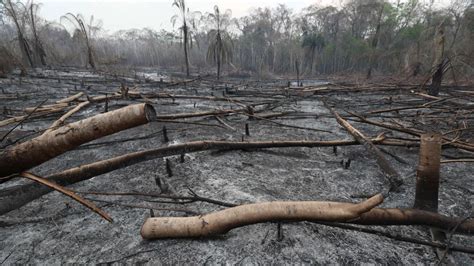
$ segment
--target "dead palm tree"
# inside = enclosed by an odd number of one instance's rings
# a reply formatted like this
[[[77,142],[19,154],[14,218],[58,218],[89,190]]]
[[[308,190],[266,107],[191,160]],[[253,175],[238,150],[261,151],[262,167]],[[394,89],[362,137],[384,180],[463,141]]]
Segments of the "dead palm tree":
[[[208,14],[208,18],[215,24],[215,28],[208,32],[209,41],[209,45],[207,53],[207,60],[213,62],[217,64],[217,79],[220,80],[221,65],[230,62],[232,58],[232,41],[230,36],[226,30],[231,20],[231,10],[226,10],[225,14],[221,14],[219,9],[217,5],[214,8],[214,13]]]
[[[86,24],[84,17],[80,14],[75,15],[71,13],[68,13],[61,17],[60,19],[68,22],[74,26],[75,32],[80,33],[81,38],[84,40],[87,49],[87,53],[88,63],[93,69],[96,69],[96,64],[93,47],[91,41],[91,37],[93,33],[101,28],[102,24],[99,20],[94,26],[94,18],[92,15],[88,24]]]
[[[172,6],[176,6],[180,13],[175,15],[170,19],[174,27],[179,17],[182,21],[182,25],[179,29],[182,35],[184,49],[184,53],[186,69],[186,73],[188,77],[190,76],[189,65],[190,65],[189,60],[188,50],[188,46],[192,46],[192,30],[196,28],[196,17],[201,13],[197,12],[191,12],[186,6],[185,0],[174,0]]]
[[[46,58],[45,60],[46,54],[42,42],[39,37],[37,30],[37,15],[39,8],[39,4],[36,4],[31,1],[28,6],[29,13],[30,17],[29,18],[31,26],[34,42],[35,57],[37,62],[39,58],[39,60],[42,66],[46,66]]]
[[[21,52],[23,59],[23,61],[28,63],[30,67],[35,67],[34,63],[31,49],[27,39],[25,35],[26,29],[25,30],[26,25],[27,15],[26,11],[26,7],[23,3],[19,2],[14,3],[10,0],[6,0],[4,1],[0,1],[0,7],[3,7],[5,13],[14,23],[17,30],[19,44]]]

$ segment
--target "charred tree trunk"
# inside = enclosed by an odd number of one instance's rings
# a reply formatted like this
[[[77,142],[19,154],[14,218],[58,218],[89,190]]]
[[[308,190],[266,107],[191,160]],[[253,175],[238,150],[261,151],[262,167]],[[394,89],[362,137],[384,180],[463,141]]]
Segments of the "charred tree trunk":
[[[4,151],[0,156],[0,177],[4,177],[24,171],[43,163],[57,156],[82,144],[98,138],[137,126],[145,124],[154,119],[156,115],[152,106],[145,104],[137,104],[82,120],[62,127],[42,135],[29,141],[22,143]],[[4,182],[8,179],[1,179],[0,183]]]
[[[344,119],[333,109],[324,103],[326,106],[335,117],[338,123],[346,129],[357,141],[363,145],[370,154],[376,160],[377,164],[384,174],[390,185],[389,192],[393,191],[397,191],[400,186],[402,185],[403,181],[401,177],[398,173],[390,164],[379,149],[375,146],[373,142],[365,136]]]
[[[433,67],[434,68],[434,72],[432,76],[432,83],[428,89],[428,94],[432,96],[438,96],[443,77],[444,69],[444,50],[445,40],[444,31],[442,27],[443,26],[439,26],[435,42],[435,59]]]
[[[183,27],[184,48],[184,53],[186,69],[186,73],[187,77],[190,77],[189,63],[188,50],[188,28],[186,22],[184,22]]]
[[[297,77],[297,87],[299,86],[300,82],[300,70],[299,61],[297,58],[295,61],[295,65]]]
[[[217,63],[217,80],[220,80],[221,64],[221,63],[222,41],[220,34],[220,32],[218,32],[217,35],[217,54],[217,59],[216,57]]]
[[[414,207],[420,209],[435,212],[438,210],[438,196],[439,186],[440,170],[441,148],[442,138],[440,134],[422,134],[421,139],[419,161],[417,172],[416,193]]]

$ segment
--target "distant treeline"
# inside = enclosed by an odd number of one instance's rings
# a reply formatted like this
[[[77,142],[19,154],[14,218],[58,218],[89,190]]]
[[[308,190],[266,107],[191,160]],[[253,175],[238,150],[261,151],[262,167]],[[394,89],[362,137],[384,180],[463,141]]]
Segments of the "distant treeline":
[[[347,73],[373,73],[415,75],[432,72],[433,66],[439,63],[440,47],[442,41],[441,59],[458,75],[465,76],[474,74],[474,6],[470,0],[455,0],[442,8],[435,8],[432,1],[410,0],[406,1],[348,0],[339,8],[331,6],[322,7],[314,5],[305,8],[298,13],[281,4],[275,8],[257,8],[242,18],[232,18],[231,11],[221,12],[217,7],[211,15],[188,11],[184,1],[169,2],[177,7],[177,16],[173,17],[174,31],[156,31],[149,28],[119,31],[113,34],[105,34],[99,21],[73,14],[65,14],[60,24],[51,23],[38,16],[39,3],[2,0],[0,7],[0,73],[17,66],[25,70],[31,67],[52,66],[86,66],[96,68],[118,65],[135,67],[142,66],[172,68],[184,71],[188,60],[191,73],[214,70],[217,65],[229,72],[257,75],[275,74],[293,76],[310,76]],[[189,58],[185,61],[185,52]]]

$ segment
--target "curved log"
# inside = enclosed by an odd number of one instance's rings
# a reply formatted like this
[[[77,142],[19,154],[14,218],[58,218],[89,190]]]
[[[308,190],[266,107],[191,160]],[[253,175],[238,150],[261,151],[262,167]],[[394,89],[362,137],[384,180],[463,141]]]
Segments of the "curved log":
[[[142,238],[149,239],[202,237],[225,233],[232,229],[243,226],[257,223],[273,221],[286,220],[301,221],[305,220],[312,221],[346,221],[354,219],[383,202],[383,196],[379,194],[367,200],[358,204],[331,202],[306,201],[300,202],[268,202],[242,205],[215,212],[201,216],[185,217],[170,217],[148,218],[143,225],[141,229]]]

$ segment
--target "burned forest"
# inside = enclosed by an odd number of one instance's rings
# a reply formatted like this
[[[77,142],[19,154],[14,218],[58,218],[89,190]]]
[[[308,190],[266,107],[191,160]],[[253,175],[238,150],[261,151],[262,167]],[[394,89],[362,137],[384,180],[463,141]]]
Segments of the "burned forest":
[[[469,0],[407,0],[281,1],[205,1],[179,0],[157,1],[40,1],[0,0],[0,263],[7,265],[109,264],[260,265],[279,264],[474,265],[474,4]]]

